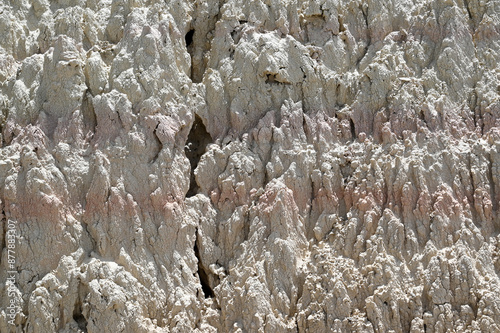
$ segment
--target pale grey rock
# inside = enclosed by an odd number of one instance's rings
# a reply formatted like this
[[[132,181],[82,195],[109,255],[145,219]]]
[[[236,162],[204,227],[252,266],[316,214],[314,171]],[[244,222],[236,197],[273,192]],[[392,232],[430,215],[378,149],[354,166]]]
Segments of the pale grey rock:
[[[200,1],[25,0],[0,2],[0,218],[1,222],[0,332],[500,332],[500,75],[500,3],[496,1],[378,1],[316,0]],[[8,289],[8,221],[16,222],[16,284]],[[12,324],[7,307],[12,300],[19,308]]]

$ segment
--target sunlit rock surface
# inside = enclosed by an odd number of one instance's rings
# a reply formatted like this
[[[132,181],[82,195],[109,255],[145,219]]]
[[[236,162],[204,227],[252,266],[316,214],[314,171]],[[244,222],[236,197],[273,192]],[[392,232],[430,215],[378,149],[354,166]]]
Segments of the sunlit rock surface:
[[[477,0],[361,1],[339,0],[221,0],[215,1],[5,0],[0,3],[0,208],[1,213],[0,332],[436,332],[500,332],[500,1]],[[8,227],[15,224],[15,288],[9,282]],[[11,301],[18,306],[14,320],[8,314]]]

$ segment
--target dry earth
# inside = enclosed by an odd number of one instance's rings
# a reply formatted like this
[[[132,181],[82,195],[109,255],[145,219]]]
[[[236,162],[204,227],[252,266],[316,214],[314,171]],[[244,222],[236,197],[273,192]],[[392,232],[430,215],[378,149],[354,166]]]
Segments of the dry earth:
[[[110,332],[500,332],[500,0],[312,0],[167,0],[0,0],[0,209],[1,213],[0,332]],[[8,249],[14,249],[15,265],[10,261]],[[10,302],[18,306],[11,317]]]

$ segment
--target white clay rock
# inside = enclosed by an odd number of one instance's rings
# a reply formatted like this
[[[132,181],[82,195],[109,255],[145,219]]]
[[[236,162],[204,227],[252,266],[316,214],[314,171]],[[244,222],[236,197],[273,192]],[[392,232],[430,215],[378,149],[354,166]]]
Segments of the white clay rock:
[[[219,0],[215,1],[21,0],[0,2],[0,285],[0,332],[57,333],[173,332],[500,332],[500,2],[496,0],[367,0]]]

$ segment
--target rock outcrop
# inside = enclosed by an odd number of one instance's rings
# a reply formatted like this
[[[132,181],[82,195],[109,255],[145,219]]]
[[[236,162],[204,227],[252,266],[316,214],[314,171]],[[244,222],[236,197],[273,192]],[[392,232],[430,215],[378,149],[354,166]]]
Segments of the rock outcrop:
[[[221,0],[215,1],[7,0],[0,3],[0,216],[1,221],[0,332],[469,332],[500,332],[500,1],[475,0],[362,0]]]

